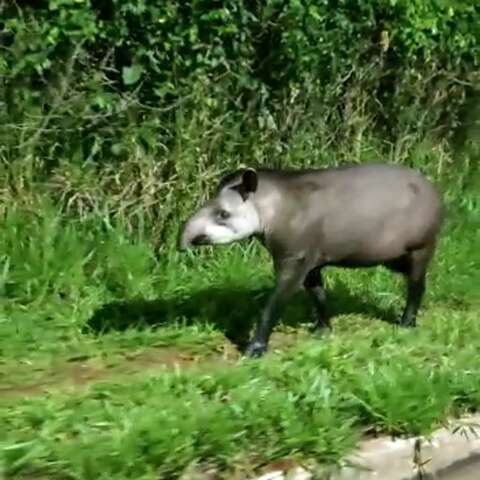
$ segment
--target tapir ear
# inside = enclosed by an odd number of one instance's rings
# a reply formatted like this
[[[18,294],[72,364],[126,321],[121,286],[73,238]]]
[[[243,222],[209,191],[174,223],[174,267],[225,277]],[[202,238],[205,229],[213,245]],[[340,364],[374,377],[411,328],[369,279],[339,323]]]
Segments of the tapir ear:
[[[242,176],[242,190],[246,193],[253,193],[257,190],[258,180],[257,172],[252,168],[247,168],[244,172]]]

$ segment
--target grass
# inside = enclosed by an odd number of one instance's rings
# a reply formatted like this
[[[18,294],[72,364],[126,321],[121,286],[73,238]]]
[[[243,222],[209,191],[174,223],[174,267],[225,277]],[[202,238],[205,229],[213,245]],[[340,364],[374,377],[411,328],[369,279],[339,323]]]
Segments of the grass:
[[[93,214],[77,221],[60,214],[55,204],[41,197],[34,210],[16,205],[6,210],[0,238],[0,474],[6,478],[91,479],[140,479],[177,478],[194,465],[212,466],[227,478],[252,472],[266,463],[285,458],[313,461],[318,466],[338,463],[364,433],[427,434],[448,418],[480,407],[480,289],[480,212],[476,187],[459,194],[456,186],[448,192],[450,216],[430,273],[427,294],[416,331],[395,328],[387,321],[400,314],[404,301],[402,280],[383,269],[348,271],[330,269],[326,274],[329,303],[334,313],[333,332],[322,338],[312,337],[305,328],[311,319],[311,308],[303,291],[293,299],[274,334],[270,353],[260,361],[241,359],[238,354],[264,302],[272,277],[268,255],[255,244],[245,243],[181,256],[165,247],[160,255],[153,250],[147,229],[138,228],[133,236],[120,221],[110,223]]]

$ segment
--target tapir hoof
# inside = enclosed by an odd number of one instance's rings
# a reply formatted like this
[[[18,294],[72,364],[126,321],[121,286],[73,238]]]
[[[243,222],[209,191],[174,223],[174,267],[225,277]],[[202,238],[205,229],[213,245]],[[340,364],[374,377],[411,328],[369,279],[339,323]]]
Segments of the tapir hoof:
[[[416,319],[411,317],[406,316],[402,316],[398,322],[398,323],[401,327],[408,328],[415,328],[416,326]]]
[[[321,337],[326,335],[332,331],[332,328],[330,322],[323,320],[315,322],[312,326],[311,326],[309,330],[312,335]]]
[[[267,344],[256,341],[252,341],[247,347],[245,352],[245,356],[256,358],[263,356],[266,353],[267,349]]]

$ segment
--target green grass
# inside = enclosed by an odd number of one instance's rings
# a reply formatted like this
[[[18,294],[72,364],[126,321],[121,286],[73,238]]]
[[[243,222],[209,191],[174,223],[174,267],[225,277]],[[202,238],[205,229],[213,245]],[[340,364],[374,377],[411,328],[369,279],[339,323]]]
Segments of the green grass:
[[[0,239],[0,475],[11,478],[87,479],[174,479],[193,463],[213,464],[230,479],[233,470],[248,471],[266,462],[281,458],[313,459],[321,465],[338,462],[365,432],[426,434],[448,418],[480,407],[480,253],[480,215],[476,191],[451,196],[450,216],[430,273],[427,293],[416,330],[401,330],[384,321],[399,315],[404,303],[402,280],[383,269],[348,271],[329,269],[326,274],[329,302],[335,315],[333,332],[322,338],[312,337],[304,327],[310,322],[311,308],[303,291],[293,299],[274,334],[270,353],[261,360],[246,360],[224,352],[243,344],[261,309],[273,277],[267,254],[256,245],[247,243],[182,256],[165,248],[160,255],[154,253],[146,230],[129,236],[121,224],[112,225],[93,216],[80,221],[68,220],[46,201],[33,213],[17,207],[7,210]],[[72,390],[73,381],[83,366],[93,374]]]

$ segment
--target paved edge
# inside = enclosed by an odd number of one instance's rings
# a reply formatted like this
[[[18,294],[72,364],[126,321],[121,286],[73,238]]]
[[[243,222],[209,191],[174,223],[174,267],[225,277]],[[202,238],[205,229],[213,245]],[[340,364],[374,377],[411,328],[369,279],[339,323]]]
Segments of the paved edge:
[[[440,475],[454,478],[455,472],[467,464],[478,463],[478,468],[480,473],[480,414],[449,422],[448,428],[437,429],[430,437],[414,437],[392,440],[387,437],[361,441],[355,452],[347,457],[340,468],[325,477],[329,480],[415,480],[419,478],[435,478]],[[249,480],[312,480],[317,477],[312,473],[301,467],[296,467],[289,471],[273,471]]]

